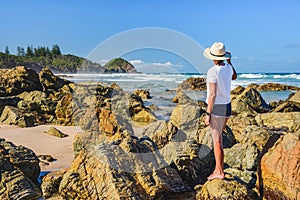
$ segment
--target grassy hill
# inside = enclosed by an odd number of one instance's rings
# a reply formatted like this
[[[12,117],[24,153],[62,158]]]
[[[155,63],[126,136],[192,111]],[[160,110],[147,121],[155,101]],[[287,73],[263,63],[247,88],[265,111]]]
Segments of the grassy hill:
[[[0,51],[0,69],[8,69],[13,68],[17,66],[24,66],[35,70],[40,72],[42,68],[48,67],[52,71],[56,73],[63,73],[92,72],[103,73],[107,70],[98,63],[94,63],[84,58],[69,54],[65,55],[57,55],[35,56],[20,56],[2,53]]]

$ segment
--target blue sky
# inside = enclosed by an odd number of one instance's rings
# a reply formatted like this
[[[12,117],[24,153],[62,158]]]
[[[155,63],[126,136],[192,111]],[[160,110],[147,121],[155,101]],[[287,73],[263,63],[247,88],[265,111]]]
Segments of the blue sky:
[[[254,0],[250,1],[216,0],[171,0],[112,0],[108,1],[96,0],[19,0],[1,1],[0,12],[0,51],[4,51],[6,44],[14,54],[18,46],[28,47],[26,45],[41,46],[50,46],[58,43],[64,53],[68,53],[80,56],[87,57],[96,46],[115,35],[133,29],[148,27],[158,27],[173,30],[185,35],[204,47],[208,47],[215,41],[223,41],[226,45],[227,49],[231,51],[233,56],[233,62],[239,72],[300,72],[300,0]],[[155,66],[180,67],[185,64],[184,59],[180,59],[167,53],[159,55],[159,51],[148,51],[143,52],[131,53],[122,56],[129,60]],[[203,56],[198,52],[187,52],[195,56]]]

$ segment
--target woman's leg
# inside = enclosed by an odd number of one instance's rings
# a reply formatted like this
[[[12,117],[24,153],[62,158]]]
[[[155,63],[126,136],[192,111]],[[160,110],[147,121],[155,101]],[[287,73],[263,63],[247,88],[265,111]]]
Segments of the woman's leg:
[[[224,174],[223,170],[224,166],[224,159],[223,144],[223,140],[222,133],[225,126],[228,118],[222,117],[217,117],[213,115],[211,115],[210,128],[214,145],[214,153],[216,164],[214,172],[208,177],[208,180],[211,180],[216,178],[223,179],[224,179]]]

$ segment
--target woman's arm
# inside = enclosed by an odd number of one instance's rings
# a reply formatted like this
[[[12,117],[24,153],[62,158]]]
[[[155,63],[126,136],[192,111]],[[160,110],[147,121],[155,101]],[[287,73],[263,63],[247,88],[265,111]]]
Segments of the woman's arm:
[[[228,60],[227,58],[227,62],[230,66],[231,64],[231,66],[233,70],[232,80],[236,80],[237,79],[237,75],[236,71],[231,62],[231,61],[230,57]],[[226,52],[229,53],[231,52]]]
[[[229,64],[230,64],[233,70],[232,80],[236,80],[237,78],[237,74],[235,69],[231,63],[230,59],[228,63]]]
[[[208,85],[210,92],[208,95],[208,99],[207,112],[208,114],[205,119],[205,124],[208,125],[209,125],[210,121],[210,117],[211,117],[210,115],[213,109],[213,106],[215,101],[216,95],[217,83],[209,83]]]

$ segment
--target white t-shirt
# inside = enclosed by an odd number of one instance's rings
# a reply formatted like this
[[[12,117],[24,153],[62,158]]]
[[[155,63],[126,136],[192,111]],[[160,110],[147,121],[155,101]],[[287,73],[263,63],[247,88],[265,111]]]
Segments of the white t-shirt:
[[[208,96],[210,92],[209,87],[209,83],[217,83],[217,91],[216,95],[215,104],[226,104],[230,103],[230,93],[231,83],[233,72],[232,66],[227,63],[223,66],[217,65],[215,65],[208,70],[207,75],[207,95],[206,102],[208,102]]]

